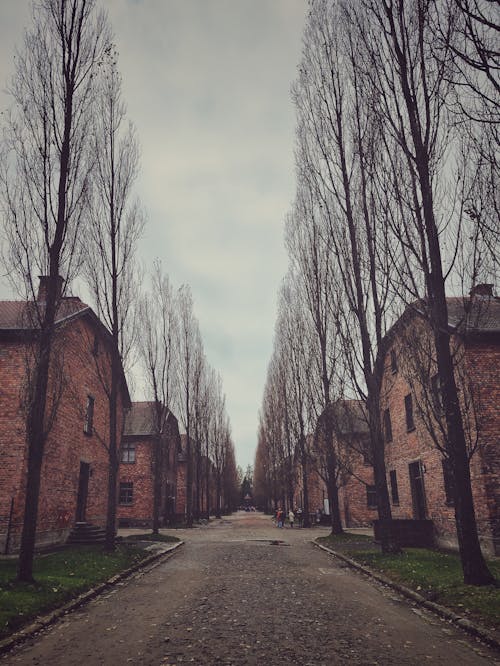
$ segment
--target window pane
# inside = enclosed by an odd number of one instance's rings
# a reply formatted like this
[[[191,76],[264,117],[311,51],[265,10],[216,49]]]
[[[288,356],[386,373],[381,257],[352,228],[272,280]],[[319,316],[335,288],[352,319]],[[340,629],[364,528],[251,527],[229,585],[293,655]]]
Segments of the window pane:
[[[120,482],[119,495],[119,504],[131,504],[133,501],[133,482]]]
[[[122,446],[122,462],[129,463],[135,463],[135,443],[131,442],[125,442]]]
[[[392,426],[389,409],[384,410],[384,419],[385,441],[387,442],[391,442],[392,440]]]
[[[396,470],[391,470],[390,473],[390,477],[391,495],[393,504],[399,504],[399,497],[397,481],[397,475]]]
[[[373,485],[371,485],[366,487],[367,495],[367,507],[372,508],[376,508],[377,506],[377,500],[376,487]]]
[[[413,412],[412,395],[408,394],[404,399],[405,403],[406,423],[407,431],[412,431],[415,427],[414,423]]]
[[[84,427],[84,433],[91,435],[93,432],[93,425],[94,403],[94,399],[92,396],[88,396],[87,401],[86,413]]]
[[[398,367],[397,366],[397,359],[395,350],[391,350],[390,356],[391,360],[391,370],[394,375],[397,371]]]

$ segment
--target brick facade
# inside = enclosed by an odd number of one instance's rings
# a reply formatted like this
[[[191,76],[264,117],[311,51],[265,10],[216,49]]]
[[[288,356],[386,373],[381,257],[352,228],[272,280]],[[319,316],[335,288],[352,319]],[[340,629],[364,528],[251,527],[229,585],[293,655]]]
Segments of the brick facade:
[[[163,449],[163,467],[161,475],[160,525],[164,526],[173,522],[176,512],[177,457],[180,445],[180,439],[177,418],[169,411],[166,423],[165,434],[160,437],[155,434],[154,417],[154,403],[150,402],[132,403],[132,409],[127,416],[124,435],[122,439],[121,458],[119,473],[119,493],[118,516],[120,526],[138,526],[151,527],[153,520],[155,461],[155,450],[159,440]]]
[[[439,443],[439,417],[433,415],[436,392],[431,383],[437,372],[435,365],[432,338],[426,321],[417,315],[403,317],[390,332],[391,346],[387,353],[382,387],[383,407],[390,415],[392,438],[386,444],[386,465],[391,495],[391,474],[397,478],[398,500],[392,499],[393,518],[425,518],[433,520],[437,544],[448,547],[456,547],[457,541],[453,502],[449,492],[447,497],[442,455],[435,443],[435,437]],[[488,330],[477,330],[471,335],[455,335],[452,340],[456,363],[456,379],[459,390],[463,415],[470,447],[477,447],[470,464],[472,490],[480,540],[486,552],[500,552],[500,454],[499,450],[500,414],[500,345],[498,336]],[[423,366],[414,359],[425,350],[426,366],[419,377],[417,369]],[[492,299],[494,309],[499,307],[500,299]],[[391,364],[391,352],[398,362]],[[409,410],[413,416],[413,423],[409,422]]]
[[[388,487],[393,519],[425,518],[433,521],[437,545],[455,548],[457,544],[455,518],[451,491],[446,482],[442,454],[436,444],[440,440],[439,419],[443,417],[438,398],[439,388],[432,335],[426,321],[415,307],[408,310],[387,334],[387,347],[381,391],[381,407],[386,439],[385,452]],[[450,327],[456,332],[452,339],[457,381],[469,448],[475,451],[471,459],[470,468],[473,497],[480,540],[485,551],[500,554],[500,299],[490,295],[486,300],[448,299]],[[378,516],[373,491],[373,470],[361,454],[355,454],[349,463],[352,473],[340,475],[339,500],[342,523],[347,527],[370,525]],[[311,513],[320,506],[327,495],[326,485],[316,471],[310,470],[308,478]],[[297,506],[302,502],[302,474],[297,474],[296,497]]]
[[[100,377],[109,377],[110,361],[108,349],[108,333],[89,308],[77,298],[63,299],[61,307],[66,309],[66,316],[57,324],[49,383],[48,414],[56,394],[60,391],[56,413],[46,443],[42,467],[36,540],[37,546],[64,542],[77,518],[77,506],[81,468],[88,471],[88,484],[85,503],[81,497],[80,516],[90,523],[104,527],[106,519],[108,469],[107,453],[102,443],[108,441],[109,421],[108,401]],[[4,553],[9,532],[9,553],[19,548],[24,510],[27,455],[25,427],[24,390],[26,383],[26,370],[32,332],[21,331],[1,317],[5,312],[0,302],[0,453],[2,461],[0,468],[0,548]],[[120,430],[122,425],[124,409],[130,401],[124,380],[118,412]],[[93,427],[89,433],[84,433],[89,395],[93,400]]]
[[[368,429],[362,403],[354,400],[342,400],[330,405],[331,428],[335,431],[330,446],[335,448],[338,468],[338,491],[340,515],[343,527],[356,527],[369,526],[377,516],[376,506],[369,501],[373,496],[366,489],[373,486],[373,470],[365,452],[368,448]],[[312,436],[308,436],[308,447],[311,453],[307,479],[309,498],[309,508],[312,516],[320,508],[325,514],[330,515],[327,485],[324,480],[326,474],[321,475],[321,465],[326,466],[327,457],[323,439],[321,424],[327,416],[324,411],[318,423],[316,444]],[[295,500],[296,506],[303,506],[303,484],[301,466],[296,463]]]

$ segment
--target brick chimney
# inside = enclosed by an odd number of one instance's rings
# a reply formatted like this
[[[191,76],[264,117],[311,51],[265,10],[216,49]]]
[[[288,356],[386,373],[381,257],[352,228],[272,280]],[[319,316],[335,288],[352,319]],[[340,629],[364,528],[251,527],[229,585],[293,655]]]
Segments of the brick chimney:
[[[484,283],[476,285],[471,289],[470,294],[471,297],[476,296],[480,296],[493,297],[493,284]]]
[[[37,297],[37,302],[46,302],[47,292],[50,282],[50,276],[39,276],[39,287]],[[61,297],[64,282],[63,277],[59,276],[56,278],[57,282],[57,288],[56,301],[58,301]]]

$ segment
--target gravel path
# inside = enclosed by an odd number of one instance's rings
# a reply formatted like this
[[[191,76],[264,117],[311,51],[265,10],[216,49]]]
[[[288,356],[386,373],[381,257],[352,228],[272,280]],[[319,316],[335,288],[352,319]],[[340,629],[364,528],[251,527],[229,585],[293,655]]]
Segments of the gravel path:
[[[189,663],[203,665],[222,664],[272,666],[295,664],[306,666],[436,664],[458,666],[499,663],[498,655],[441,620],[416,608],[393,592],[350,570],[310,544],[310,539],[328,530],[275,529],[269,519],[258,514],[242,513],[202,528],[175,532],[187,542],[171,559],[136,575],[0,660],[0,664],[24,664],[53,666],[145,664],[166,665]],[[278,539],[285,543],[273,544]]]

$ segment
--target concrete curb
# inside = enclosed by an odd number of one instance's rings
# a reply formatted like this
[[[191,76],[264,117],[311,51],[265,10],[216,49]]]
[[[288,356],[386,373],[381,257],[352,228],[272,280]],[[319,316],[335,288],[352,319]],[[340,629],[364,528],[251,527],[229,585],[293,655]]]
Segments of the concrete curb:
[[[331,555],[340,559],[346,563],[351,567],[386,585],[391,588],[437,615],[450,622],[474,636],[480,639],[491,647],[500,650],[500,641],[486,628],[476,624],[445,607],[428,600],[417,592],[392,580],[340,553],[320,544],[315,541],[311,541],[313,545]]]
[[[38,617],[35,621],[8,637],[0,641],[0,655],[6,653],[16,645],[22,642],[44,628],[51,625],[64,615],[82,606],[112,587],[120,581],[128,577],[140,569],[144,568],[160,559],[171,555],[186,542],[180,541],[167,549],[149,556],[117,574],[93,588],[83,593],[56,609],[43,616]]]

